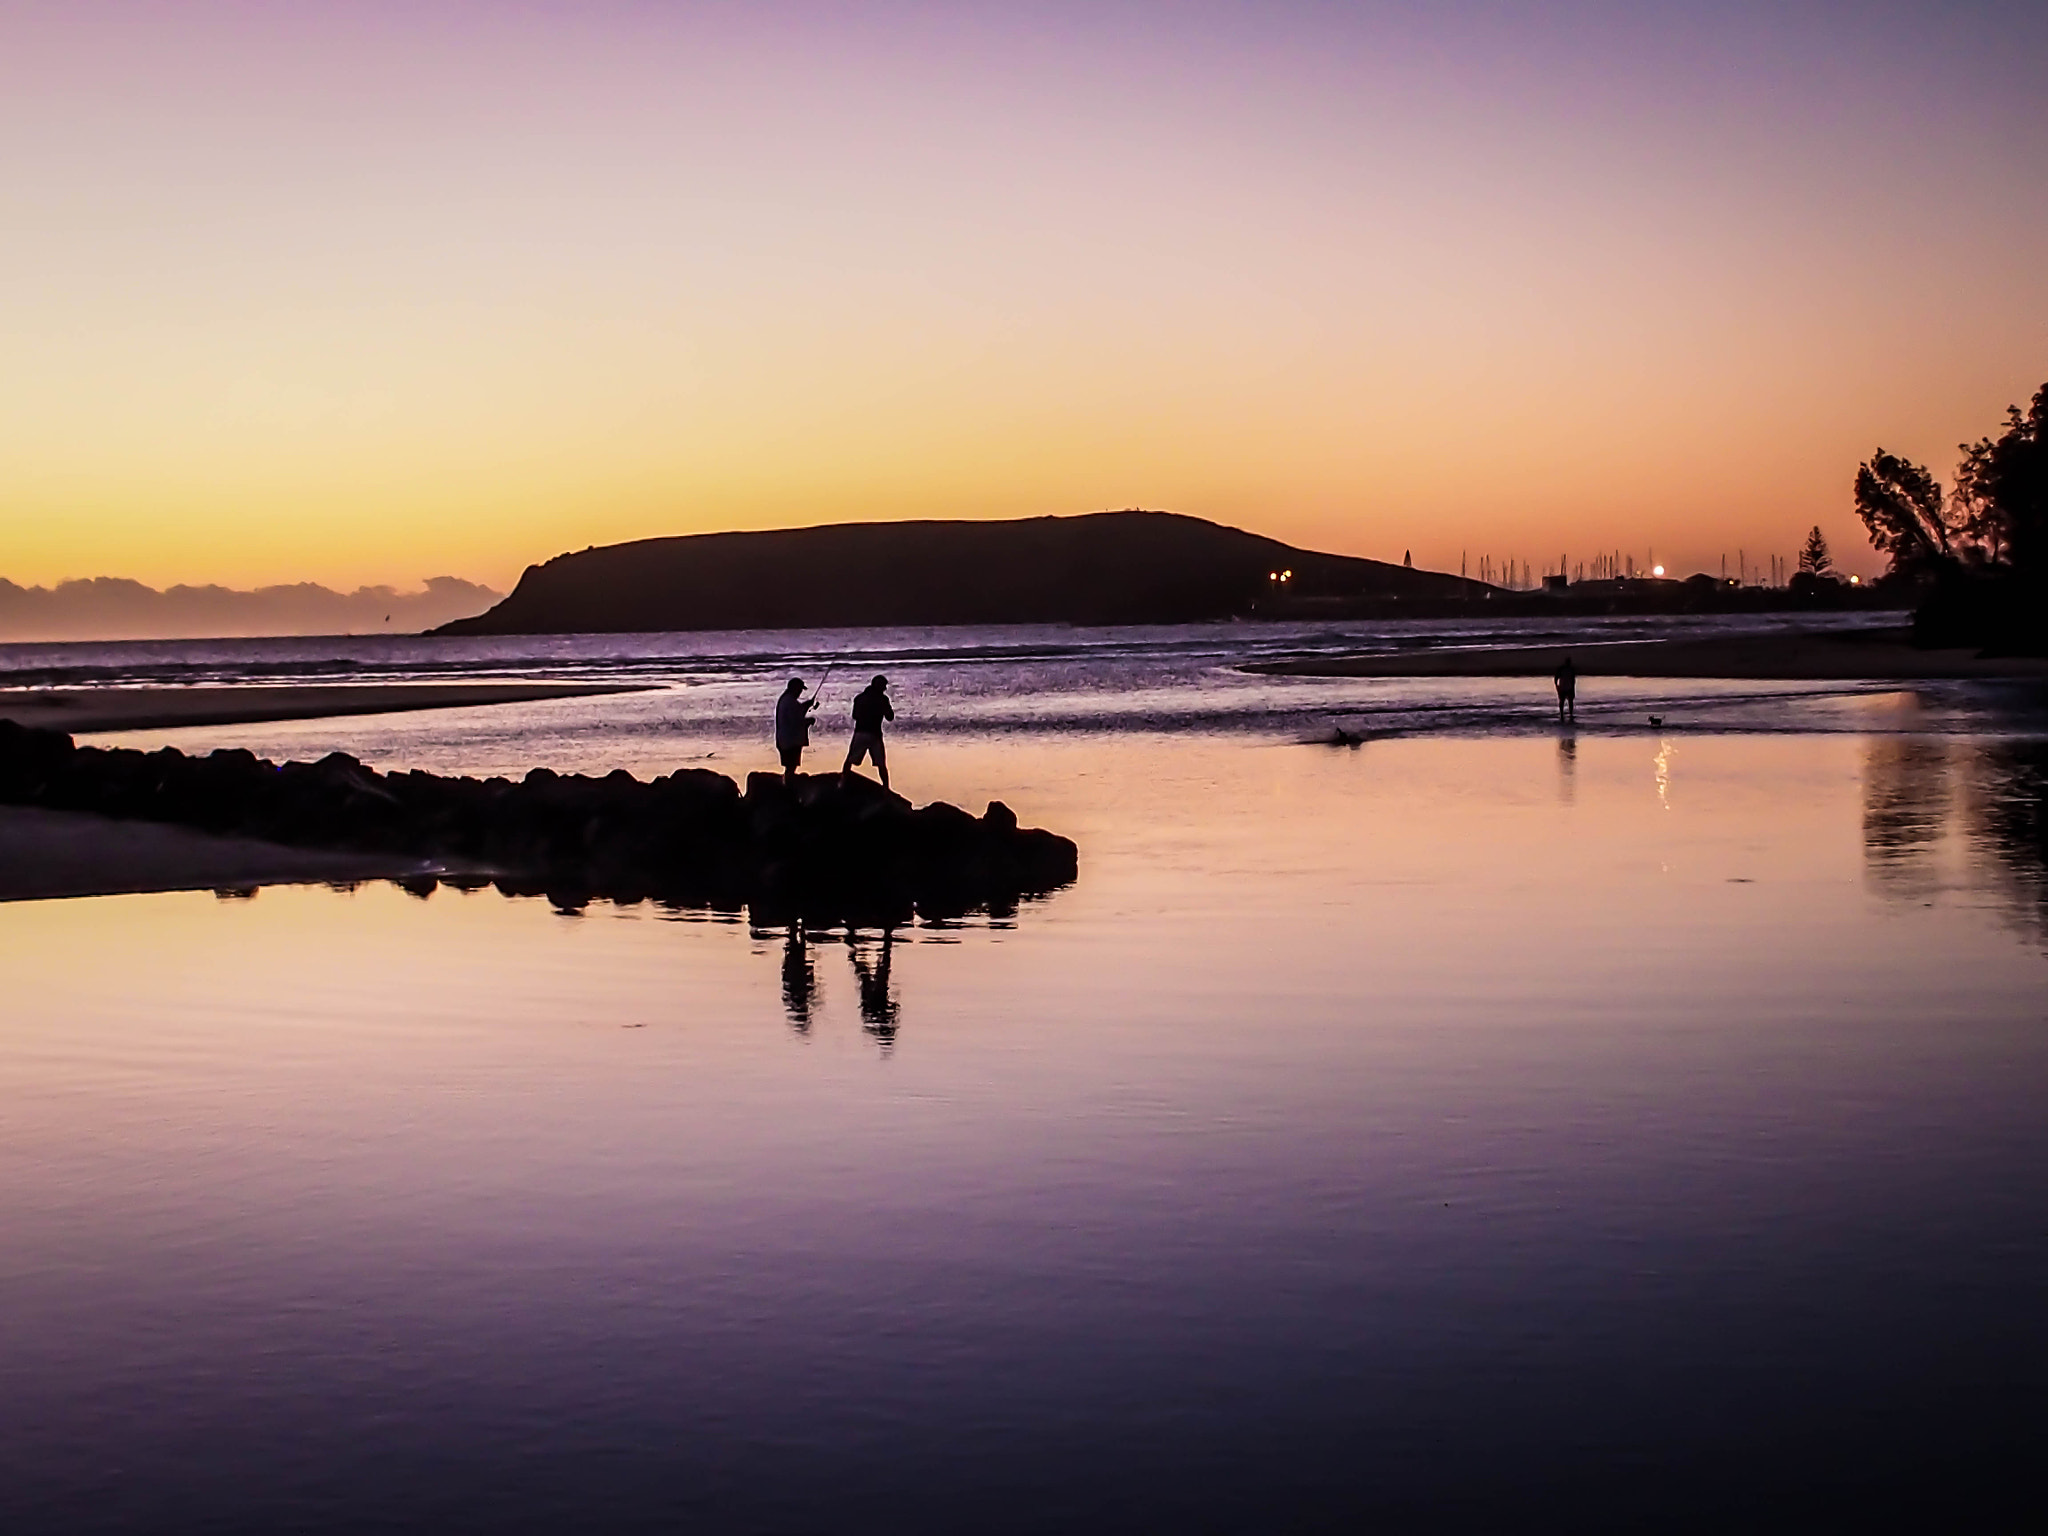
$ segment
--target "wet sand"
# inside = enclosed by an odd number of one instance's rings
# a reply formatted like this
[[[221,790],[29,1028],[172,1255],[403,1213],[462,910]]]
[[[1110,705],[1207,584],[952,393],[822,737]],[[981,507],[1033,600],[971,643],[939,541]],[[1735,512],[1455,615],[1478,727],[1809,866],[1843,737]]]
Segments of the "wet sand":
[[[647,691],[640,685],[541,683],[409,683],[371,684],[84,688],[80,689],[0,689],[0,716],[28,726],[78,733],[207,726],[377,714],[547,700]]]
[[[1907,629],[1892,627],[1838,632],[1417,651],[1349,657],[1320,657],[1246,664],[1244,670],[1265,675],[1375,677],[1477,677],[1548,676],[1568,654],[1580,676],[1601,677],[1816,681],[1971,679],[2048,679],[2048,657],[1986,657],[1972,650],[1924,650],[1912,647]]]
[[[247,838],[221,837],[167,825],[18,807],[0,807],[0,901],[183,890],[248,889],[267,884],[394,878],[423,871],[428,866],[413,858],[291,848]],[[537,701],[645,690],[633,686],[524,683],[431,683],[421,684],[146,687],[0,691],[0,716],[28,726],[84,733],[283,721]]]
[[[431,867],[416,858],[291,848],[253,839],[217,836],[157,823],[115,820],[95,815],[0,806],[0,902],[183,890],[251,890],[259,885],[396,878],[424,872]]]

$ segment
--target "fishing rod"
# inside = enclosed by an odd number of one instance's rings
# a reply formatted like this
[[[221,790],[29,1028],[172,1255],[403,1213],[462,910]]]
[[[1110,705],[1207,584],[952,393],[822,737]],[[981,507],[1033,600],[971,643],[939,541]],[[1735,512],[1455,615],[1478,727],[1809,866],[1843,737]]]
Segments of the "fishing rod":
[[[812,692],[809,702],[815,704],[821,699],[823,687],[837,666],[836,660],[828,664],[826,670],[816,687]]]

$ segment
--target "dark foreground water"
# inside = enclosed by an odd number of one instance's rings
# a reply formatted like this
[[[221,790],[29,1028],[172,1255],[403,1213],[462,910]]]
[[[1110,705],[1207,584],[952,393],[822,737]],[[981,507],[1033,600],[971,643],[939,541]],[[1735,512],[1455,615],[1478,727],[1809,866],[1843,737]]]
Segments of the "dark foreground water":
[[[881,933],[788,934],[716,914],[595,906],[578,917],[486,892],[303,888],[0,907],[0,1529],[46,1531],[1274,1529],[2022,1525],[2036,1493],[2048,1346],[2048,989],[2036,704],[2012,692],[1585,683],[1588,724],[1560,736],[1528,684],[1265,683],[1231,677],[1201,651],[898,658],[897,782],[917,798],[1002,799],[1082,844],[1080,884],[999,921]],[[768,646],[749,663],[672,660],[665,692],[499,709],[179,734],[178,741],[449,768],[760,766],[753,722],[785,667]],[[1356,750],[1309,744],[1337,716],[1394,723]]]

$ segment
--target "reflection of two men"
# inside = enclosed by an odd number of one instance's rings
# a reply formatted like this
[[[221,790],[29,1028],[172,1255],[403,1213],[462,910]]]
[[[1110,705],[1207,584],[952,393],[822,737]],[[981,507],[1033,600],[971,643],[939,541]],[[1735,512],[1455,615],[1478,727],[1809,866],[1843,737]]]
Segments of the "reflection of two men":
[[[849,929],[845,941],[854,975],[859,1009],[864,1029],[885,1045],[893,1041],[898,1025],[900,1007],[893,994],[892,966],[894,937],[892,928],[881,930],[878,944]],[[792,924],[787,931],[781,964],[783,999],[791,1024],[801,1033],[809,1033],[820,1000],[819,981],[807,934],[801,924]]]

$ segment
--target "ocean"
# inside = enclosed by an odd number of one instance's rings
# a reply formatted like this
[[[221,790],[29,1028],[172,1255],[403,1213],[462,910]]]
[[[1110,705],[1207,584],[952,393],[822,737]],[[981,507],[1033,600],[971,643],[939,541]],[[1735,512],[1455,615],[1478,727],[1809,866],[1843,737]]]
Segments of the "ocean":
[[[1579,725],[1560,731],[1545,680],[1274,679],[1235,668],[1279,655],[1510,641],[1586,647],[1674,621],[1598,622],[238,642],[0,648],[0,679],[51,684],[534,678],[643,682],[649,691],[524,705],[95,738],[472,773],[772,768],[767,719],[784,677],[828,678],[812,768],[836,768],[846,699],[876,671],[892,680],[894,783],[914,800],[1001,801],[1080,844],[1078,882],[1014,910],[888,932],[754,928],[743,913],[548,902],[416,883],[119,897],[0,906],[0,1525],[9,1531],[934,1530],[1779,1527],[1994,1518],[2033,1489],[2048,1335],[2048,869],[2042,861],[2048,706],[2026,685],[1581,681]]]

